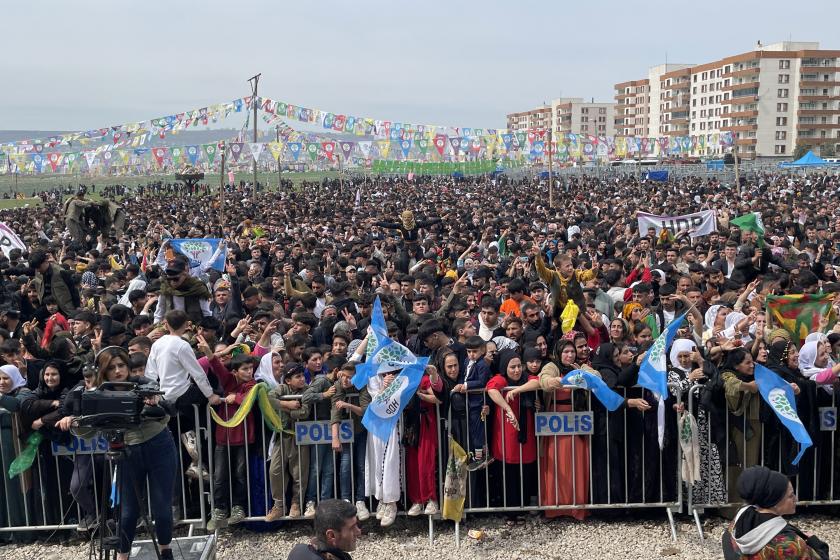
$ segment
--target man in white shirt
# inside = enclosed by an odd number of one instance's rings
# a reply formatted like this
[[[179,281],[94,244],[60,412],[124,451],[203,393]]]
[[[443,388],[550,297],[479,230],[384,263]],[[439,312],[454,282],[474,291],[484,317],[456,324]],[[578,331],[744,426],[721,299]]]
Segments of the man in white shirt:
[[[119,299],[118,303],[126,306],[130,306],[129,294],[135,290],[145,290],[147,285],[145,278],[141,274],[139,266],[135,264],[130,264],[125,267],[126,273],[126,278],[128,281],[128,285],[123,296]]]
[[[199,465],[195,431],[196,427],[194,405],[203,405],[206,401],[211,405],[221,404],[222,399],[214,393],[206,374],[199,364],[191,347],[182,337],[188,327],[188,318],[185,312],[180,310],[166,312],[164,322],[169,332],[154,342],[147,360],[144,376],[159,383],[160,390],[164,392],[164,398],[175,405],[179,415],[170,420],[170,429],[175,433],[181,433],[181,438],[193,461],[187,472],[188,476],[207,479],[209,476],[203,466]],[[206,446],[203,450],[205,461],[209,451]],[[200,410],[198,416],[200,423],[204,416]]]
[[[163,336],[153,344],[147,362],[144,375],[149,379],[157,381],[166,400],[177,405],[179,410],[186,406],[203,403],[206,399],[212,406],[218,404],[222,401],[219,396],[215,395],[204,371],[199,364],[190,345],[181,337],[187,329],[188,319],[186,313],[180,310],[174,310],[166,313],[164,321],[169,333]]]

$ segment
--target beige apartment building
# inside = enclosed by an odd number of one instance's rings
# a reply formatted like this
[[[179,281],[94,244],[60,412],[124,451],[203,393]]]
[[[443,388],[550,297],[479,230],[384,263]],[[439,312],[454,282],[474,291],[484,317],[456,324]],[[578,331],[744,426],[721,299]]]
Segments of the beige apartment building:
[[[507,114],[507,128],[512,131],[518,131],[530,129],[550,129],[556,134],[570,133],[597,136],[614,136],[616,133],[614,116],[615,104],[590,101],[586,101],[582,98],[561,98],[552,100],[550,105],[539,107],[529,111]]]
[[[608,103],[594,102],[594,99],[587,102],[582,98],[560,98],[551,101],[552,117],[552,129],[555,134],[562,134],[571,133],[596,136],[615,136],[614,110],[615,103]]]
[[[552,106],[543,106],[532,110],[521,112],[511,113],[507,115],[507,129],[511,131],[520,131],[532,129],[547,129],[551,126],[552,118]]]
[[[739,153],[743,158],[770,157],[790,157],[798,145],[809,145],[817,154],[840,150],[840,50],[821,50],[817,42],[782,42],[768,45],[757,44],[753,51],[698,65],[663,65],[651,69],[648,79],[615,84],[616,109],[614,117],[618,134],[628,136],[639,135],[647,124],[647,137],[691,137],[694,155],[714,155],[730,149],[720,145],[721,135],[732,134]]]

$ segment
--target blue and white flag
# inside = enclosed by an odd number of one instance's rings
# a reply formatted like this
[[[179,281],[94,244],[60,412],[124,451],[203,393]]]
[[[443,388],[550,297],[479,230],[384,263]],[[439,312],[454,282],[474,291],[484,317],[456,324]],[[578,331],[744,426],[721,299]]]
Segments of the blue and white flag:
[[[793,437],[799,444],[799,451],[792,464],[797,465],[804,453],[814,443],[799,417],[797,412],[794,391],[790,384],[769,369],[756,363],[754,373],[755,378],[760,394],[765,401],[773,410],[780,421],[790,432]]]
[[[670,346],[677,331],[684,320],[686,313],[672,321],[654,342],[652,346],[646,353],[639,370],[638,379],[638,385],[650,390],[655,394],[659,402],[657,411],[658,425],[658,437],[660,449],[664,447],[664,417],[665,407],[664,403],[667,393],[667,356],[666,351]]]
[[[174,250],[188,257],[190,261],[190,274],[195,275],[198,273],[202,273],[211,268],[219,271],[224,272],[227,255],[227,248],[224,240],[215,238],[178,239],[172,238],[167,241]]]
[[[667,392],[667,356],[666,351],[670,346],[679,327],[685,318],[685,313],[670,323],[647,351],[639,370],[638,385],[648,389],[660,397],[664,397]]]
[[[371,434],[383,441],[388,441],[398,421],[403,410],[414,395],[422,379],[429,357],[416,358],[414,363],[403,367],[401,372],[396,376],[389,386],[373,398],[366,410],[362,423]],[[393,345],[388,345],[380,350],[381,351]]]
[[[368,379],[378,371],[373,362],[373,356],[382,346],[393,343],[387,334],[387,328],[382,310],[380,298],[377,294],[372,311],[370,325],[368,328],[368,338],[366,350],[365,362],[356,366],[356,372],[351,380],[355,387],[360,390],[367,385]]]
[[[624,400],[622,396],[610,389],[602,379],[593,373],[582,370],[573,370],[566,374],[561,380],[564,385],[586,389],[592,392],[599,401],[611,412],[613,412],[620,407]]]

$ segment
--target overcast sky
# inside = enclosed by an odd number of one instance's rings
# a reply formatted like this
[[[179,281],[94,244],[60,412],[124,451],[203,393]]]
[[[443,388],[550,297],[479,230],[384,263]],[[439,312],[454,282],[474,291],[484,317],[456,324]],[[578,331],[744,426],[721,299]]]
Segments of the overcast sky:
[[[766,44],[783,40],[820,41],[822,48],[840,49],[840,2],[818,0],[805,3],[744,0],[739,2],[615,1],[591,2],[512,0],[335,1],[177,0],[161,1],[74,0],[70,2],[4,2],[0,38],[0,129],[82,130],[152,118],[249,95],[248,77],[261,71],[260,95],[322,110],[402,122],[490,128],[504,126],[505,113],[530,108],[556,97],[575,96],[612,101],[614,83],[646,76],[647,67],[665,62],[700,63],[751,50],[759,39]],[[221,124],[237,126],[233,118]]]

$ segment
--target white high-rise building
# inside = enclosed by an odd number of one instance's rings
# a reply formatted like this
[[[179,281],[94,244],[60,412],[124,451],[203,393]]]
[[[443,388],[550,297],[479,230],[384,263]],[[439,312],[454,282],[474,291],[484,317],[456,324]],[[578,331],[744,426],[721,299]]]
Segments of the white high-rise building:
[[[807,146],[820,154],[828,145],[836,152],[840,145],[840,50],[821,50],[817,42],[783,42],[767,45],[757,44],[754,50],[700,65],[661,65],[650,69],[647,80],[615,84],[617,102],[615,117],[618,134],[638,136],[646,121],[648,137],[692,137],[693,153],[700,155],[713,155],[729,149],[720,146],[720,135],[732,132],[740,155],[745,158],[790,156],[798,146]]]

